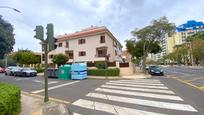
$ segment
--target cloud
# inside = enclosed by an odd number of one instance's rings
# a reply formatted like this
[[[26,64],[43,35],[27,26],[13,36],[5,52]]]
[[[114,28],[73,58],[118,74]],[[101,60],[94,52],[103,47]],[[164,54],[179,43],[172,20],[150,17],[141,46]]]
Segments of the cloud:
[[[202,13],[204,10],[203,6],[204,2],[203,0],[197,0],[196,2],[193,0],[156,0],[158,1],[152,0],[60,0],[62,1],[56,0],[1,0],[0,3],[2,5],[11,6],[19,9],[22,13],[20,14],[8,9],[0,9],[0,14],[14,26],[15,30],[15,35],[16,43],[14,49],[16,50],[19,48],[27,48],[36,51],[41,51],[41,47],[38,43],[40,42],[33,37],[34,33],[34,29],[36,25],[43,25],[45,28],[47,23],[53,23],[55,28],[55,35],[74,32],[90,26],[90,25],[107,26],[110,30],[119,40],[124,46],[124,39],[132,38],[130,32],[135,28],[141,28],[149,24],[151,20],[156,19],[162,16],[167,16],[171,22],[174,22],[178,25],[184,23],[188,20],[194,19],[200,21],[204,20],[204,16]]]

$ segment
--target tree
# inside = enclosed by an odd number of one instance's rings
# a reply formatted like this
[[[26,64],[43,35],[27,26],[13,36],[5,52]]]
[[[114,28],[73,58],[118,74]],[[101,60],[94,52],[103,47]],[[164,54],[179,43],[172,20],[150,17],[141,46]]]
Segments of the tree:
[[[146,59],[152,48],[153,43],[156,41],[160,42],[162,39],[163,38],[164,38],[166,34],[171,35],[175,32],[175,24],[171,23],[169,23],[168,19],[166,17],[162,17],[156,20],[153,20],[151,24],[143,28],[138,30],[139,29],[136,29],[131,32],[133,36],[140,40],[144,40],[143,49],[144,53],[143,51],[142,60],[142,66],[144,72],[145,70],[145,68],[146,64],[145,66]]]
[[[191,36],[187,37],[186,41],[191,43],[192,47],[192,54],[193,58],[196,58],[192,61],[196,61],[197,64],[202,61],[203,66],[204,64],[204,32],[198,32],[196,33]]]
[[[59,55],[54,55],[53,60],[52,59],[53,63],[54,63],[58,65],[58,66],[66,64],[67,60],[68,62],[68,57],[66,55],[62,54],[57,54]]]
[[[192,41],[200,39],[204,40],[204,32],[198,32],[192,35],[187,37],[186,41],[188,42],[192,42]]]
[[[21,65],[26,64],[33,64],[40,63],[40,58],[34,54],[34,53],[29,50],[19,50],[12,55],[14,61],[19,64]]]
[[[124,41],[126,42],[126,46],[128,51],[132,56],[132,58],[137,58],[137,59],[142,57],[144,53],[143,47],[145,42],[149,42],[148,41],[142,40],[137,41],[133,39],[128,40]],[[160,44],[159,46],[159,42],[158,41],[154,41],[152,44],[152,45],[149,50],[149,53],[155,54],[160,52],[162,50]]]
[[[12,51],[13,50],[13,46],[15,43],[14,35],[13,30],[13,26],[5,20],[3,19],[1,15],[0,16],[0,58],[1,60],[4,56],[6,54]]]
[[[201,62],[203,66],[204,64],[204,40],[200,39],[198,39],[193,41],[192,42],[192,51],[193,57],[194,57],[197,64],[200,62],[200,64]]]

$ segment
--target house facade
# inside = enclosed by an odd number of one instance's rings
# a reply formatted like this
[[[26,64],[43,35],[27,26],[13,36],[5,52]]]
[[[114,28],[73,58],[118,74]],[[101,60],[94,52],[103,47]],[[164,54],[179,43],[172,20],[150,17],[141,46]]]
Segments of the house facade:
[[[122,61],[122,46],[121,44],[106,27],[102,26],[103,27],[95,27],[91,27],[71,34],[67,34],[63,35],[57,37],[57,48],[49,53],[48,56],[48,63],[52,63],[52,59],[54,55],[62,53],[67,55],[69,60],[67,61],[70,62],[86,62],[103,61],[107,61],[111,62],[116,61]],[[43,59],[42,62],[44,62]]]

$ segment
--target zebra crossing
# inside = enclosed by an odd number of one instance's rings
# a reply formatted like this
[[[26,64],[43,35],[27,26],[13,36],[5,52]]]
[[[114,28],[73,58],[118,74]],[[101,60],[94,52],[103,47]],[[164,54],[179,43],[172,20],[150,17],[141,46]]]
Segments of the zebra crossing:
[[[95,114],[104,115],[108,114],[123,115],[163,115],[170,114],[172,110],[175,113],[182,112],[186,113],[195,114],[198,112],[193,106],[185,102],[182,98],[178,96],[172,91],[158,80],[152,79],[139,79],[137,80],[125,80],[109,81],[97,88],[93,91],[88,93],[84,98],[79,99],[72,103],[71,108],[72,113],[73,111],[73,115],[88,115]]]

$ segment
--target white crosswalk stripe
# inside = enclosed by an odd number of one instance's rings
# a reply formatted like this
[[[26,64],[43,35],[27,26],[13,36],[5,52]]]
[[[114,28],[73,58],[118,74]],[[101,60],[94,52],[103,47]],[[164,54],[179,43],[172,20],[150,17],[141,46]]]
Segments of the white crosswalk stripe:
[[[121,86],[107,85],[103,85],[100,87],[106,88],[117,89],[128,90],[137,91],[150,92],[160,93],[171,94],[175,94],[173,91],[167,90],[151,89],[144,88],[140,88],[126,87]]]
[[[168,89],[169,88],[165,86],[158,80],[153,80],[147,79],[149,80],[124,80],[110,81],[106,83],[95,89],[95,91],[91,92],[86,95],[86,99],[80,99],[72,103],[72,105],[94,111],[95,110],[112,114],[121,115],[164,115],[168,113],[163,113],[152,111],[153,110],[149,111],[147,110],[149,109],[141,110],[137,108],[136,110],[134,106],[142,106],[146,108],[151,107],[152,107],[156,110],[157,109],[164,109],[169,111],[172,110],[177,111],[194,112],[198,112],[195,108],[188,104],[186,104],[182,98],[178,96],[172,91]],[[111,102],[118,103],[117,105],[111,104],[106,102]],[[76,115],[84,114],[82,113],[84,112],[81,113],[77,111]],[[127,107],[123,105],[128,104],[131,105]],[[97,101],[98,99],[102,101]],[[91,98],[91,100],[88,99]],[[146,98],[141,98],[144,97]],[[132,107],[134,108],[129,108]]]
[[[116,90],[101,88],[97,88],[96,91],[106,92],[111,93],[119,94],[128,95],[139,96],[148,97],[162,99],[172,100],[183,101],[183,99],[179,98],[181,97],[169,95],[159,94],[148,93],[134,92],[120,90]]]
[[[114,114],[121,115],[166,115],[164,114],[156,113],[152,112],[144,111],[130,108],[124,107],[113,105],[97,102],[81,99],[80,99],[76,101],[72,104],[74,105],[89,109],[102,111]]]
[[[164,89],[169,89],[167,87],[159,86],[155,86],[141,85],[135,85],[129,84],[125,83],[127,84],[123,83],[107,83],[105,84],[114,85],[124,86],[137,87],[150,88]]]
[[[138,82],[134,82],[120,81],[109,81],[112,83],[124,83],[128,84],[126,83],[130,84],[141,85],[147,85],[160,86],[164,86],[164,84],[158,83],[152,83]]]

